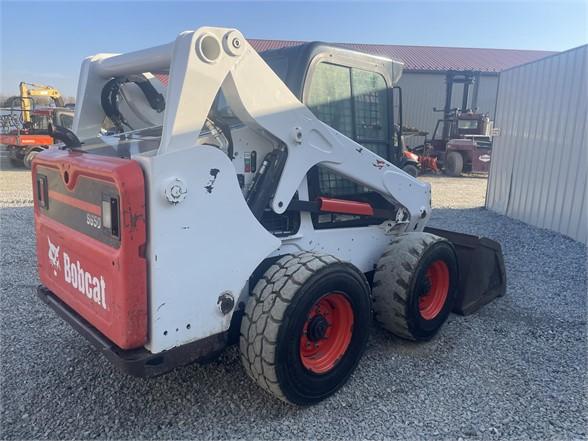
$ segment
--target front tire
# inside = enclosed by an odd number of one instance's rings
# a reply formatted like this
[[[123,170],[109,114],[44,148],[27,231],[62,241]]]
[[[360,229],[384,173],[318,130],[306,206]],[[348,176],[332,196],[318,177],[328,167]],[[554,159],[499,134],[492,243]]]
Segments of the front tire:
[[[316,403],[335,393],[347,380],[357,365],[366,346],[371,318],[371,303],[368,283],[363,274],[351,264],[340,261],[332,256],[306,252],[299,254],[285,256],[269,268],[256,285],[246,307],[241,327],[240,345],[241,359],[247,373],[261,387],[283,401],[299,405],[308,405]]]
[[[404,171],[411,176],[415,178],[419,175],[418,174],[419,170],[417,166],[413,164],[408,164],[403,167],[403,171]]]
[[[434,336],[445,322],[453,308],[457,296],[458,276],[458,267],[456,253],[451,243],[445,239],[428,233],[414,233],[403,233],[392,241],[378,262],[372,287],[375,320],[394,335],[409,340],[426,341]]]
[[[445,161],[445,166],[444,168],[447,175],[454,177],[460,177],[463,170],[463,164],[464,162],[463,157],[460,153],[455,151],[452,151],[447,154]]]

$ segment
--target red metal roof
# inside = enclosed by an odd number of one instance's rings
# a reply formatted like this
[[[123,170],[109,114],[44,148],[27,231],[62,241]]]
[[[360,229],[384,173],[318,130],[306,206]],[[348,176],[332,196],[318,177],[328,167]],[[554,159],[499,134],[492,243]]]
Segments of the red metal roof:
[[[498,49],[440,47],[362,44],[338,43],[336,44],[352,49],[366,52],[371,54],[399,60],[405,62],[405,70],[412,71],[436,71],[459,70],[470,70],[484,72],[498,72],[522,64],[537,60],[555,53],[550,51]],[[250,44],[259,52],[267,50],[299,45],[305,43],[301,41],[293,41],[249,39]]]

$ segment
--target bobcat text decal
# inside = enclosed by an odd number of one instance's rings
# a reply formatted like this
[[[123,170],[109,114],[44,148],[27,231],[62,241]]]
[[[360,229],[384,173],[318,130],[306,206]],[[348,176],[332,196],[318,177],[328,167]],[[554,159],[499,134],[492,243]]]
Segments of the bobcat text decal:
[[[62,253],[64,270],[63,275],[65,282],[69,284],[87,297],[106,309],[106,285],[103,277],[92,274],[83,268],[78,259],[75,264],[64,250]],[[49,248],[48,255],[50,263],[52,267],[54,276],[57,276],[60,269],[60,262],[59,257],[60,246],[55,246],[48,237]]]

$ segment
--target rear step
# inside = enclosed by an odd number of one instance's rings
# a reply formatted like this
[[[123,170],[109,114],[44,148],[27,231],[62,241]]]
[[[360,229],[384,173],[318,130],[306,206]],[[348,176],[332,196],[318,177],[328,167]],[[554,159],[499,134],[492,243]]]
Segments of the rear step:
[[[37,289],[37,296],[51,308],[94,346],[111,362],[120,370],[129,375],[139,377],[154,377],[165,373],[175,368],[197,362],[202,363],[215,359],[226,346],[227,342],[227,333],[216,334],[154,355],[143,348],[127,350],[120,349],[87,321],[45,287],[41,285]]]
[[[506,291],[506,274],[501,246],[499,243],[488,238],[439,229],[426,227],[424,231],[448,239],[454,246],[457,253],[459,268],[459,291],[453,312],[463,315],[470,315],[496,298],[504,295]]]

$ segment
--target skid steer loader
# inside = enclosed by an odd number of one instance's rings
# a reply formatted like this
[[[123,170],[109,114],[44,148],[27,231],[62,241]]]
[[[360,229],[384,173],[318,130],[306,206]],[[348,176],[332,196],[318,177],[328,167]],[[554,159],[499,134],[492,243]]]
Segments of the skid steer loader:
[[[504,292],[505,275],[500,246],[490,240],[439,230],[425,232],[431,213],[431,189],[395,166],[384,157],[392,154],[392,89],[401,74],[401,63],[317,43],[288,52],[264,54],[271,68],[237,30],[206,27],[180,34],[173,43],[126,54],[101,54],[85,59],[81,69],[73,131],[55,127],[52,135],[64,143],[41,153],[33,161],[38,267],[41,283],[37,294],[127,374],[150,377],[189,363],[210,360],[230,344],[238,343],[245,370],[261,387],[282,400],[301,405],[316,403],[335,392],[349,377],[364,351],[372,318],[395,335],[416,341],[433,338],[452,310],[467,314]],[[116,130],[109,136],[99,136],[106,117]]]

